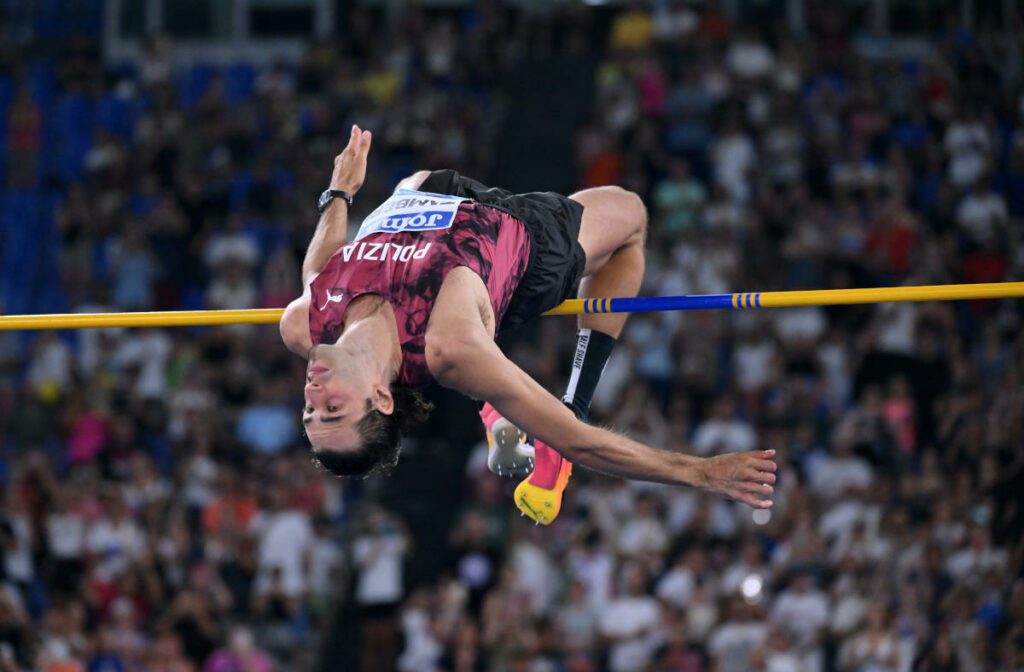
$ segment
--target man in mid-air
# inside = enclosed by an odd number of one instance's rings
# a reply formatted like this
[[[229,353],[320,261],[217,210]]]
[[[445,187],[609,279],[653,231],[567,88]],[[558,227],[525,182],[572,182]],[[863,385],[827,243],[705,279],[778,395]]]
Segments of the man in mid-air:
[[[569,298],[635,296],[642,285],[647,214],[640,197],[617,187],[592,188],[567,197],[549,192],[518,194],[487,187],[450,170],[420,171],[400,182],[391,197],[364,219],[353,241],[348,238],[348,209],[364,180],[372,136],[354,125],[347,147],[335,158],[330,187],[319,199],[320,219],[303,263],[303,295],[288,306],[279,324],[286,347],[308,360],[302,419],[315,456],[326,469],[341,476],[362,476],[397,464],[402,435],[430,410],[415,389],[435,381],[485,403],[480,409],[490,443],[489,467],[498,474],[527,476],[514,491],[516,506],[531,519],[546,525],[556,518],[573,463],[624,478],[706,488],[759,508],[770,507],[776,468],[771,450],[734,453],[704,458],[658,450],[585,422],[593,392],[626,318],[624,314],[581,315],[571,378],[563,400],[555,398],[504,355],[494,341],[498,329],[520,325]]]

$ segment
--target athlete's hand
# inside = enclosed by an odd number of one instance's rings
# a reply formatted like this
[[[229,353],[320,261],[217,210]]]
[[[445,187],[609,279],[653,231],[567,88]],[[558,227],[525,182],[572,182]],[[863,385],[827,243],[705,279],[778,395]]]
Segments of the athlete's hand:
[[[705,488],[745,503],[755,508],[768,508],[772,506],[771,496],[774,490],[777,466],[773,459],[775,454],[773,450],[721,454],[706,459],[700,464],[701,484]]]
[[[330,184],[331,189],[342,190],[354,195],[361,187],[365,179],[368,155],[372,141],[372,135],[370,131],[363,131],[357,125],[353,125],[348,143],[344,150],[335,157],[333,173]]]

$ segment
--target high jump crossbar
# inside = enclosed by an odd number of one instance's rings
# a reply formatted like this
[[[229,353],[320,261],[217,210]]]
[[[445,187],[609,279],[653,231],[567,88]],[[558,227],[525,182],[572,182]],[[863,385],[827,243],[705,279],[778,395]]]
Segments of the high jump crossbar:
[[[1024,298],[1024,282],[958,284],[822,290],[759,292],[697,295],[570,299],[548,311],[544,315],[565,315],[720,309],[742,309],[907,302],[1016,298]],[[283,309],[264,309],[172,311],[156,312],[49,314],[0,316],[0,331],[15,330],[46,330],[119,327],[127,328],[224,325],[229,324],[271,324],[280,321]]]

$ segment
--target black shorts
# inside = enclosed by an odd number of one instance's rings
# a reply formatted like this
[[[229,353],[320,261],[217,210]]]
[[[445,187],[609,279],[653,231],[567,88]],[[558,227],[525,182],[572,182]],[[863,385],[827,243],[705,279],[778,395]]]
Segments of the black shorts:
[[[554,192],[535,192],[516,194],[497,188],[491,188],[451,170],[432,171],[419,189],[423,191],[469,198],[479,203],[498,208],[508,213],[523,223],[531,242],[527,269],[500,324],[501,329],[518,327],[567,299],[576,297],[585,266],[585,253],[578,241],[584,207],[576,201]]]

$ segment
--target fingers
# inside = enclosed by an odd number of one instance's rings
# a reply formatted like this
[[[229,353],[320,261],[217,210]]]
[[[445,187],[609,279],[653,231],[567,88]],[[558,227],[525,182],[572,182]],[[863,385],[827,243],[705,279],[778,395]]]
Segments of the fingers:
[[[350,136],[347,145],[341,153],[342,155],[346,152],[352,153],[356,151],[360,140],[361,133],[357,125],[353,125],[350,132]]]
[[[372,143],[372,133],[361,129],[355,123],[351,128],[349,140],[345,148],[334,158],[334,166],[330,187],[354,194],[362,187],[365,177],[369,150]]]
[[[738,491],[730,494],[731,497],[756,509],[765,509],[769,508],[773,505],[773,501],[770,499],[766,499],[754,494],[753,494]]]
[[[351,129],[348,142],[344,150],[338,155],[337,159],[340,159],[346,152],[356,158],[361,158],[368,153],[372,142],[372,132],[362,130],[359,126],[354,124]]]
[[[366,154],[369,150],[372,139],[372,132],[360,129],[358,125],[353,125],[349,145],[353,147],[355,153],[359,158]]]
[[[777,465],[773,460],[776,454],[774,450],[764,450],[746,453],[746,467],[741,473],[740,477],[742,481],[734,486],[735,490],[734,498],[755,508],[770,508],[773,503],[771,498],[774,493],[774,485],[777,481]]]
[[[768,484],[757,482],[744,482],[737,485],[736,488],[744,492],[769,497],[774,493],[774,486]]]
[[[744,475],[752,480],[762,483],[774,484],[776,481],[777,464],[771,459],[776,454],[774,450],[748,452],[744,455],[749,458],[746,464],[747,470]]]
[[[774,473],[753,468],[751,468],[742,472],[741,477],[745,480],[761,484],[774,484],[777,479],[777,475]]]

